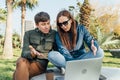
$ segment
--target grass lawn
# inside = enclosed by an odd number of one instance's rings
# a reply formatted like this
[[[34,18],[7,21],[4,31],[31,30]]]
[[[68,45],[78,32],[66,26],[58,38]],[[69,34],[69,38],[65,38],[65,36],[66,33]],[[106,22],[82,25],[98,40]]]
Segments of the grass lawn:
[[[14,53],[14,58],[12,59],[5,59],[7,60],[3,59],[0,59],[0,80],[12,80],[12,75],[15,69],[16,64],[15,63],[17,59],[20,55],[21,53],[20,49],[15,49],[14,51],[15,55]],[[113,58],[111,54],[107,52],[106,51],[105,56],[103,60],[103,66],[112,67],[116,67],[120,68],[120,58]],[[49,67],[53,66],[50,62],[49,64]],[[1,48],[0,50],[0,56],[2,53]]]
[[[15,49],[14,51],[15,55],[14,53],[14,58],[12,59],[0,59],[0,80],[12,80],[12,75],[15,69],[15,65],[17,64],[15,64],[17,59],[20,55],[21,53],[20,49]],[[2,50],[0,48],[0,56],[2,54]]]
[[[120,58],[116,58],[112,56],[108,51],[107,53],[106,51],[105,56],[103,60],[103,66],[112,67],[116,67],[120,68]]]

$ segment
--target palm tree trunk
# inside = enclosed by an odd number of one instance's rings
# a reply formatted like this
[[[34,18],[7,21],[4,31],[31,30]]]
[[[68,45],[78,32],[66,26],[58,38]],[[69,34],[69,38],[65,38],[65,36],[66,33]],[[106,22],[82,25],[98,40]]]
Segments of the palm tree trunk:
[[[25,19],[26,9],[26,5],[25,7],[26,3],[26,0],[23,0],[21,8],[21,48],[23,45],[23,38],[25,31]]]
[[[13,12],[12,8],[12,4],[13,0],[6,0],[7,10],[8,11],[7,16],[6,28],[5,35],[5,39],[3,53],[3,58],[11,59],[13,57],[13,53],[12,42],[12,10]]]

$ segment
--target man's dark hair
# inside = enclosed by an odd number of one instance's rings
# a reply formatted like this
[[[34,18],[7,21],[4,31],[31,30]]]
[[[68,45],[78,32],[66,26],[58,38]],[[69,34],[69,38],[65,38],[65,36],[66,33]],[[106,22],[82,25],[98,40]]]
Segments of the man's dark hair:
[[[34,18],[36,24],[38,24],[40,22],[45,22],[51,19],[50,18],[50,17],[48,13],[44,12],[40,12],[36,14]]]

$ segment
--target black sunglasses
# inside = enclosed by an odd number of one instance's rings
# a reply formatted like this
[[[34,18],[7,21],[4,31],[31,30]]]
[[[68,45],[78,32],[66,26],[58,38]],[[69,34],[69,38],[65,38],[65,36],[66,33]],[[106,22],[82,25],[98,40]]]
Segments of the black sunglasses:
[[[61,27],[64,25],[64,26],[68,25],[68,21],[71,19],[68,19],[68,20],[61,23],[57,23],[58,26]]]

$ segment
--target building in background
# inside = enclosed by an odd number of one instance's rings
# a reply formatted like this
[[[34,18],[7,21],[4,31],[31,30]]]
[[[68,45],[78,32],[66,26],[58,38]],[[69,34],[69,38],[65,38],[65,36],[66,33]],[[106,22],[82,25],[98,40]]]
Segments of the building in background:
[[[24,32],[31,30],[35,28],[33,21],[27,20],[25,22],[25,30],[24,28],[25,31]]]

